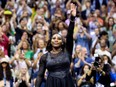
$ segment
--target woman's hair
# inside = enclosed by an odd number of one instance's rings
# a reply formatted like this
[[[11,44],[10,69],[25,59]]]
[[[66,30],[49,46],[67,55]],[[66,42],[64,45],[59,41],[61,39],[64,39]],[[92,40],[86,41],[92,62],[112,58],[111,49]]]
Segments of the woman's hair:
[[[38,47],[39,49],[39,40],[43,40],[44,42],[45,47],[46,45],[45,40],[41,38],[35,38],[35,40],[33,42],[33,49],[35,53]]]
[[[103,70],[107,75],[110,74],[111,70],[111,68],[110,64],[104,64],[103,69]]]
[[[59,24],[62,23],[63,27],[63,29],[66,29],[66,31],[68,27],[62,20],[58,20],[57,27],[59,32],[60,28],[59,30]]]
[[[7,81],[11,80],[12,76],[12,74],[10,68],[9,63],[5,63],[7,64],[6,69],[6,80],[9,80]],[[3,80],[4,76],[3,74],[3,70],[2,63],[0,63],[0,80]]]
[[[102,59],[103,62],[105,56],[108,58],[108,62],[111,66],[112,64],[112,62],[110,58],[106,55],[103,55],[102,57],[103,61]]]
[[[46,46],[47,51],[49,51],[49,53],[52,49],[52,45],[51,42],[52,38],[51,37],[47,44],[47,48]],[[65,42],[62,37],[62,44],[61,47],[63,51],[67,50],[65,48]],[[54,35],[56,34],[52,35],[53,38]],[[59,36],[63,37],[61,35]]]
[[[28,41],[23,41],[22,43],[21,50],[23,50],[23,43],[25,42],[27,45],[27,50],[30,50],[30,45]]]
[[[90,70],[90,66],[87,64],[86,64],[82,67],[81,72],[80,74],[83,75],[84,73],[84,67],[87,66],[88,66]]]
[[[30,77],[28,72],[28,68],[26,66],[26,72],[25,77],[26,75],[26,81],[29,82]],[[22,76],[21,70],[22,69],[20,69],[18,78],[22,77],[21,74]]]
[[[113,19],[113,23],[112,28],[113,30],[114,22],[115,24],[114,19],[113,17],[109,17],[108,20],[107,24],[106,22],[107,29],[107,31],[110,25],[109,24],[109,20],[112,19]]]

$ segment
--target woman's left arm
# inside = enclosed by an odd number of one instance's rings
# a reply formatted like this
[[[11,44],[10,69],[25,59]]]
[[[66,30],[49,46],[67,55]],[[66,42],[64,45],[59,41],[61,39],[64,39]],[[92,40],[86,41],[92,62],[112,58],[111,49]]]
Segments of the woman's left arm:
[[[76,14],[76,8],[73,9],[71,14],[72,14],[70,19],[70,23],[68,29],[68,31],[66,39],[66,49],[69,54],[72,55],[73,45],[73,33],[74,27],[75,21],[74,23]]]

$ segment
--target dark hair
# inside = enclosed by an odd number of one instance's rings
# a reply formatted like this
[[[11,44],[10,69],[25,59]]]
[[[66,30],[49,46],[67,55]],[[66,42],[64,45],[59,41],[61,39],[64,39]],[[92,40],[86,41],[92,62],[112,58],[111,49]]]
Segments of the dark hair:
[[[102,58],[103,60],[104,56],[106,56],[108,58],[108,62],[112,67],[112,62],[110,58],[108,57],[110,56],[105,55],[103,55]]]
[[[77,2],[73,0],[70,2],[73,3],[76,7],[77,3]]]
[[[11,76],[12,78],[11,74],[12,76],[10,68],[9,63],[5,63],[7,64],[6,69],[6,80],[9,80],[7,81],[11,80]],[[0,80],[3,80],[4,76],[3,74],[3,70],[2,63],[0,63]]]
[[[102,37],[103,35],[107,35],[109,34],[105,31],[101,31],[103,32],[100,32],[99,37]]]
[[[110,74],[111,70],[111,66],[108,64],[104,64],[103,69],[104,72],[108,74],[106,75]]]
[[[52,45],[51,42],[52,38],[51,37],[47,44],[47,47],[46,48],[49,53],[52,49]],[[65,50],[65,42],[62,37],[62,44],[61,47],[64,52]],[[53,37],[55,34],[52,35],[52,36]],[[61,35],[59,36],[63,37]],[[57,34],[57,33],[56,32],[56,34]]]
[[[114,23],[115,25],[114,18],[113,17],[109,17],[108,20],[107,29],[107,31],[110,26],[109,25],[109,20],[112,19],[113,19],[113,23],[112,28],[113,30]]]
[[[83,75],[84,73],[84,67],[87,66],[88,66],[90,70],[90,66],[87,64],[86,64],[82,67],[80,75]]]

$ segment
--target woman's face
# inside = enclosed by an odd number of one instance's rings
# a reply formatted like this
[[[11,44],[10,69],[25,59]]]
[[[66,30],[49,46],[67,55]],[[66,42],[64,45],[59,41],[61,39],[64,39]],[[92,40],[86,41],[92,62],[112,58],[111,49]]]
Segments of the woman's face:
[[[25,42],[23,42],[22,47],[23,45],[23,49],[27,49],[28,47],[27,43]]]
[[[38,41],[39,47],[40,48],[44,48],[45,44],[44,46],[44,40],[40,40]]]
[[[28,16],[28,12],[26,10],[24,13],[23,11],[23,16]]]
[[[103,57],[103,62],[106,63],[108,62],[108,57],[106,56]]]
[[[98,35],[99,35],[99,29],[97,27],[95,30],[95,34]]]
[[[76,51],[77,53],[81,51],[81,45],[77,45],[76,47]]]
[[[63,24],[64,23],[60,22],[58,28],[59,26],[60,31],[61,30],[65,27],[63,27]]]
[[[2,63],[2,67],[5,68],[6,68],[7,64],[6,63]]]
[[[2,31],[5,32],[7,31],[7,29],[6,25],[3,25],[2,27]]]
[[[9,22],[8,21],[6,24],[6,28],[8,28],[9,30],[10,26]]]
[[[109,20],[109,24],[111,27],[114,23],[113,20],[114,22],[113,18],[110,18]]]
[[[62,37],[66,37],[67,35],[67,30],[63,30],[61,31]]]
[[[56,34],[52,36],[52,38],[51,43],[53,47],[60,47],[62,44],[63,43],[62,38],[59,34]]]
[[[89,66],[87,65],[85,65],[83,69],[84,73],[87,73],[89,69]]]
[[[86,7],[88,7],[88,9],[91,5],[91,3],[90,2],[86,2]]]
[[[22,75],[26,74],[27,70],[27,68],[21,68],[21,74],[24,74]]]
[[[27,39],[28,38],[28,34],[25,32],[24,31],[23,36]]]
[[[106,7],[107,6],[103,5],[102,4],[101,9],[102,12],[106,12]]]
[[[27,24],[28,20],[25,18],[20,22],[22,23],[20,23],[22,27],[25,27]]]

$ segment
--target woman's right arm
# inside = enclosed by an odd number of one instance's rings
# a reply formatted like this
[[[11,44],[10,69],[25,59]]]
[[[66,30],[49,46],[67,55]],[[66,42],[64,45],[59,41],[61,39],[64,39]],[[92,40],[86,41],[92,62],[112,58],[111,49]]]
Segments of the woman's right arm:
[[[78,81],[77,84],[79,87],[82,83],[83,79],[85,79],[86,78],[86,74],[83,74]]]
[[[36,77],[35,87],[40,87],[41,85],[42,79],[44,78],[44,74],[46,69],[46,62],[47,54],[45,54],[41,57],[39,67],[39,72],[37,78]]]

